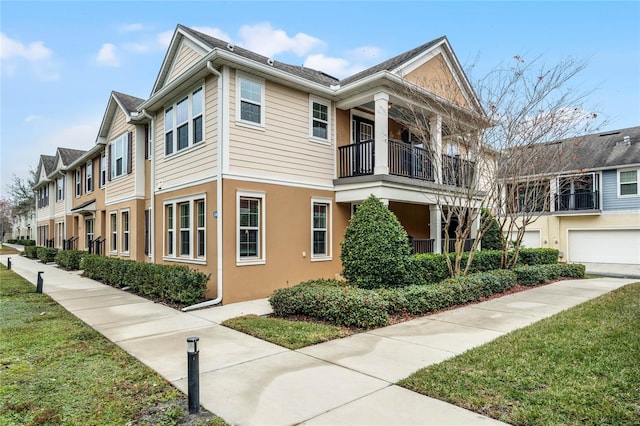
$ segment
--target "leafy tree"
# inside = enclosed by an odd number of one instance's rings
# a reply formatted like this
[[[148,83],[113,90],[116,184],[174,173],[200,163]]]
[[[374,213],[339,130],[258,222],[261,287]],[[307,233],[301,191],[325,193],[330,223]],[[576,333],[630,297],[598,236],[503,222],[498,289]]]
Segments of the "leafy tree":
[[[500,250],[502,247],[500,226],[489,210],[485,208],[486,209],[482,209],[481,228],[486,230],[482,237],[481,250]]]
[[[359,206],[345,232],[345,236],[342,246],[341,258],[343,267],[342,275],[350,282],[367,289],[391,286],[401,286],[409,284],[411,255],[412,250],[409,244],[407,234],[395,215],[375,196],[373,194]]]

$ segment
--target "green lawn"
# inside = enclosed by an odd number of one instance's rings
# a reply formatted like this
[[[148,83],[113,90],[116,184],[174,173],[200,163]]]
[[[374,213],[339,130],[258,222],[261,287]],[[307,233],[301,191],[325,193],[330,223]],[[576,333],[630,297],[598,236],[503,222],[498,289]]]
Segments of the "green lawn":
[[[398,384],[420,393],[443,400],[515,425],[560,425],[640,424],[640,283],[636,283],[514,332],[445,362],[420,370]]]
[[[165,424],[225,424],[222,420],[205,411],[199,417],[186,414],[186,397],[157,374],[79,320],[46,295],[36,294],[34,286],[2,265],[0,269],[0,373],[0,425],[73,424],[110,425]]]
[[[254,315],[245,315],[247,316],[238,317],[225,321],[221,324],[228,327],[290,349],[297,349],[314,344],[334,339],[343,337],[349,334],[346,329],[336,326],[304,321],[295,321],[278,318],[267,318]]]

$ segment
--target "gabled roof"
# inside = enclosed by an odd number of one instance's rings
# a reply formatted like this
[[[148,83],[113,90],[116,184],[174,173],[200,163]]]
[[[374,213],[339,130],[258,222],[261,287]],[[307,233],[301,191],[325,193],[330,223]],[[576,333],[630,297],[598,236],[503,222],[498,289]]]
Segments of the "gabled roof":
[[[345,85],[355,81],[374,74],[381,71],[392,71],[404,63],[412,59],[436,46],[447,39],[445,35],[415,48],[400,54],[385,61],[339,81],[341,85]]]
[[[81,150],[65,148],[58,148],[57,151],[56,159],[59,158],[62,160],[62,163],[65,167],[68,166],[80,157],[87,151]]]
[[[48,175],[53,171],[55,164],[55,156],[45,155],[41,155],[40,157],[40,161],[45,170],[45,174]]]
[[[114,117],[118,108],[122,109],[128,121],[131,119],[132,113],[137,112],[137,107],[141,105],[144,101],[144,99],[139,98],[116,91],[112,91],[109,97],[109,100],[98,132],[97,141],[98,143],[101,138],[106,138],[108,134]]]

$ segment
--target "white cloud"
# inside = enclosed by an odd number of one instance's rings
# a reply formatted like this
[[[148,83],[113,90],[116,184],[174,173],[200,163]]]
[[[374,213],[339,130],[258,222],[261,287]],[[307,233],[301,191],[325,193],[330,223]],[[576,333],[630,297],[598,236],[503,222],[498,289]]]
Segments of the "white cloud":
[[[115,45],[110,43],[104,43],[100,49],[97,55],[96,61],[102,65],[114,67],[120,67],[120,60],[117,53],[117,49]]]
[[[47,137],[47,144],[50,146],[86,150],[91,149],[94,145],[98,129],[98,124],[92,124],[78,124],[59,129]]]
[[[7,75],[11,76],[16,75],[20,62],[26,61],[30,66],[34,74],[41,80],[55,80],[59,78],[53,59],[54,55],[53,51],[46,46],[43,41],[37,41],[26,44],[11,38],[4,33],[0,33],[0,59],[2,62],[2,72]]]
[[[144,29],[143,25],[139,23],[134,23],[130,24],[124,24],[119,27],[120,31],[123,32],[131,32],[140,31]]]
[[[237,44],[250,50],[268,57],[272,57],[280,53],[287,52],[291,52],[301,57],[316,48],[322,47],[324,44],[321,40],[303,33],[299,33],[290,38],[285,31],[273,28],[269,22],[252,25],[245,25],[240,28],[240,40]]]
[[[28,116],[24,118],[24,122],[27,123],[33,122],[41,119],[42,117],[38,115],[28,115]]]
[[[343,78],[356,73],[365,69],[366,67],[362,65],[352,64],[348,59],[333,57],[328,57],[323,54],[308,55],[303,66],[321,71],[338,78]]]
[[[223,31],[217,28],[211,27],[194,26],[189,28],[191,28],[195,30],[211,36],[219,39],[224,41],[231,42],[232,40],[230,36]]]
[[[169,30],[159,33],[157,36],[157,40],[160,45],[164,47],[168,47],[171,41],[174,32],[173,30]]]
[[[129,52],[140,53],[145,53],[150,51],[151,50],[151,46],[149,44],[137,42],[130,42],[128,43],[124,43],[122,46],[123,49],[129,51]]]

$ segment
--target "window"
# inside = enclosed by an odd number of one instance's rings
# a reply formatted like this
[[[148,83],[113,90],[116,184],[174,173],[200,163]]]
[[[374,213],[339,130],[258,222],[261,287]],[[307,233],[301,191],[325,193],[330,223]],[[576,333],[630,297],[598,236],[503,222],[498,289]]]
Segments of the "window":
[[[86,163],[86,192],[88,193],[92,191],[93,191],[93,163],[94,162],[90,161]]]
[[[624,197],[625,196],[636,196],[640,194],[638,190],[639,176],[638,178],[639,170],[628,170],[626,171],[619,171],[619,195]]]
[[[39,189],[38,194],[38,208],[42,208],[48,206],[49,204],[49,187],[47,183],[46,185]]]
[[[145,210],[145,242],[144,253],[147,255],[151,254],[150,253],[150,215],[151,211],[149,210]]]
[[[59,248],[62,248],[65,237],[65,226],[64,222],[57,222],[55,225],[55,231],[56,229],[55,238],[55,246]]]
[[[237,205],[237,233],[238,237],[237,244],[237,260],[239,264],[249,264],[264,263],[265,259],[265,241],[264,237],[265,227],[265,221],[264,204],[265,200],[264,193],[250,192],[238,192]]]
[[[111,143],[110,150],[110,157],[111,179],[122,176],[128,172],[128,133],[126,133],[121,136]]]
[[[116,252],[117,250],[117,215],[116,213],[112,213],[110,214],[111,234],[111,251]]]
[[[173,153],[187,148],[195,144],[203,141],[203,88],[200,87],[165,110],[165,155],[169,155]]]
[[[100,174],[99,178],[100,180],[99,184],[102,189],[105,186],[106,182],[106,172],[107,174],[106,167],[106,158],[105,153],[102,153],[101,157],[100,158]]]
[[[329,137],[329,107],[328,103],[317,101],[319,100],[312,100],[311,102],[311,137],[325,141],[328,141]]]
[[[174,245],[174,224],[173,205],[166,206],[167,229],[166,254],[171,257],[174,253],[173,247]]]
[[[63,177],[59,177],[56,181],[56,201],[59,201],[64,200],[64,179]]]
[[[312,258],[330,258],[330,236],[329,232],[330,226],[330,221],[331,201],[314,199],[312,202],[312,227],[311,231],[312,241]]]
[[[78,168],[75,173],[75,196],[78,197],[82,195],[82,175],[81,170],[82,169]]]
[[[264,84],[258,81],[249,79],[245,77],[238,77],[238,103],[237,107],[239,112],[239,120],[252,124],[264,125]]]
[[[123,252],[129,252],[129,213],[130,212],[126,211],[122,213],[122,229],[123,233],[122,238],[122,248]]]
[[[191,224],[190,215],[190,203],[179,203],[180,225],[180,256],[190,256],[190,222]]]
[[[205,227],[205,205],[204,200],[199,200],[196,202],[197,210],[197,245],[196,243],[198,257],[205,257],[205,234],[206,236]]]
[[[196,263],[204,263],[206,244],[205,240],[206,236],[205,227],[205,201],[202,194],[198,194],[190,197],[165,201],[165,223],[166,225],[165,260],[184,261],[190,261]],[[177,224],[177,230],[174,224]]]
[[[86,248],[90,247],[91,243],[93,242],[94,236],[94,219],[92,218],[90,219],[85,219],[86,239]]]

